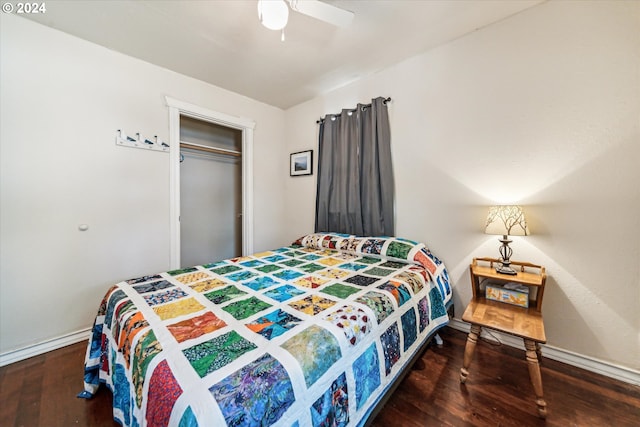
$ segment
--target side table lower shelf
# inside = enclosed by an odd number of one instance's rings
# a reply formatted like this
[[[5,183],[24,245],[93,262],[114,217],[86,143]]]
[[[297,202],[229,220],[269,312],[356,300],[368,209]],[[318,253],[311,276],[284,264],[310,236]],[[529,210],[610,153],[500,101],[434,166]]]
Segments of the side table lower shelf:
[[[543,397],[542,381],[539,364],[541,357],[540,344],[546,342],[543,320],[540,311],[509,305],[504,303],[487,300],[483,297],[471,301],[462,316],[462,320],[471,324],[471,329],[466,341],[463,364],[460,373],[460,380],[464,385],[469,374],[468,369],[471,363],[477,341],[483,327],[495,330],[522,338],[524,342],[526,357],[530,379],[535,393],[539,416],[544,419],[547,413],[545,401]]]

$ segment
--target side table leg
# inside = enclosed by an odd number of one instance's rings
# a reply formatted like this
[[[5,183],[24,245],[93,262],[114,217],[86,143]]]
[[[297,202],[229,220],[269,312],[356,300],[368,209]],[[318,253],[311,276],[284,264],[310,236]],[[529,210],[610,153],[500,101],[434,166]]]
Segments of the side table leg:
[[[460,382],[464,384],[466,381],[468,374],[469,374],[468,369],[471,363],[475,349],[478,338],[481,332],[481,327],[477,325],[472,325],[466,341],[463,363],[460,373]]]
[[[533,386],[536,397],[536,403],[538,407],[538,413],[541,418],[546,418],[547,412],[546,405],[547,405],[543,397],[542,381],[538,359],[538,353],[537,351],[539,348],[533,340],[524,339],[524,341],[526,352],[526,358],[531,382]]]

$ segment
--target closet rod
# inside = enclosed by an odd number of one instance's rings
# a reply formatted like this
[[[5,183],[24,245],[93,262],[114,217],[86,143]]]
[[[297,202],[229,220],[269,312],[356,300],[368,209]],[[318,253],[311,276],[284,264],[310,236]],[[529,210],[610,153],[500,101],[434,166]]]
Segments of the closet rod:
[[[220,148],[211,147],[203,145],[186,142],[180,142],[180,147],[194,150],[210,152],[218,154],[229,155],[237,157],[241,157],[241,152],[237,151]]]

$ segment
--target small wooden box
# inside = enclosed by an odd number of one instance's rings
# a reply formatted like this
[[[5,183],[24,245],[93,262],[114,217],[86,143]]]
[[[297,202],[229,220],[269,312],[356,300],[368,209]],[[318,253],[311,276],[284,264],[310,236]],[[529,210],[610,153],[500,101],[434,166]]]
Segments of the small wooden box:
[[[505,289],[504,285],[493,283],[486,284],[485,293],[486,299],[493,300],[526,308],[529,308],[529,289],[525,286],[518,287],[518,289]]]

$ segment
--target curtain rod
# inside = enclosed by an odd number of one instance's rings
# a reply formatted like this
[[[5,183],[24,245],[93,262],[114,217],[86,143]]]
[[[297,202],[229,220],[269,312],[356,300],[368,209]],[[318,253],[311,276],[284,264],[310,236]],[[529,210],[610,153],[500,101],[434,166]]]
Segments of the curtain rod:
[[[388,97],[383,100],[383,104],[385,104],[385,105],[389,102],[391,102],[391,97]],[[318,124],[324,122],[324,118],[320,118],[320,119],[315,122]],[[365,108],[370,107],[371,105],[371,103],[367,104],[363,104],[362,107]],[[356,108],[357,109],[347,110],[353,112],[354,112],[358,109]],[[337,114],[332,114],[335,115],[339,115]]]

